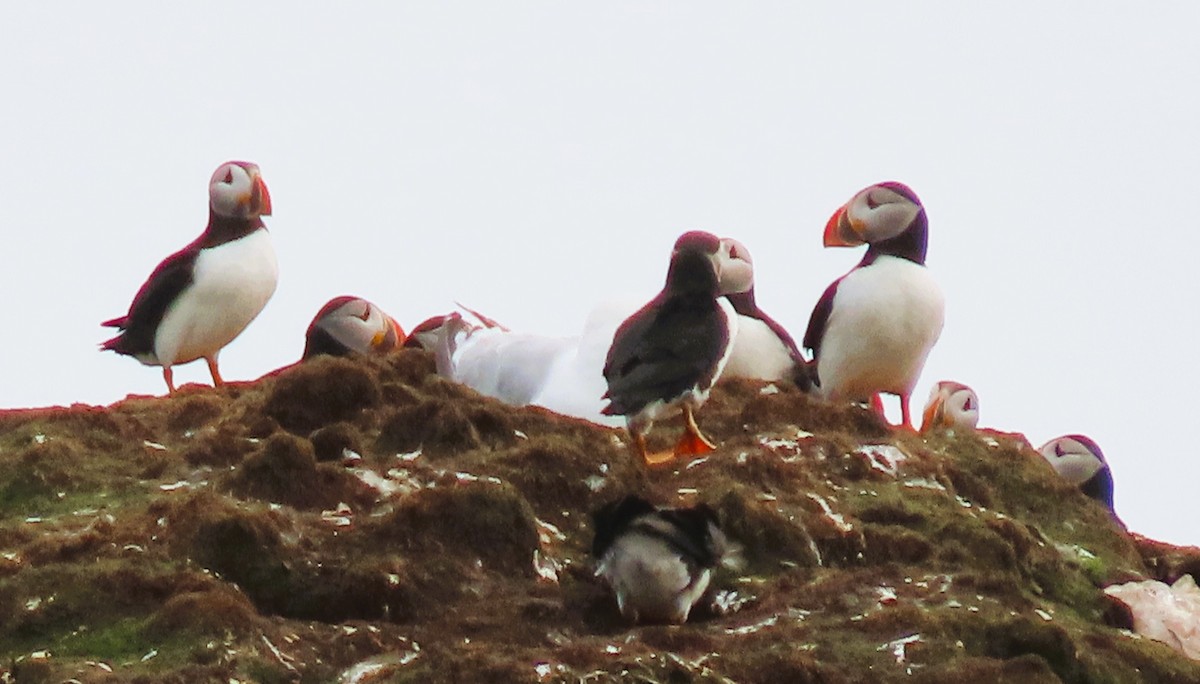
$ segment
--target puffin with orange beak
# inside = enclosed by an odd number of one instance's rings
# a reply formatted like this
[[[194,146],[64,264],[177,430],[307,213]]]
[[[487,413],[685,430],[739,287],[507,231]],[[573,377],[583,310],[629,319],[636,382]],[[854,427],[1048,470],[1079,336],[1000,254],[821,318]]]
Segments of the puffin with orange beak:
[[[753,259],[744,244],[734,238],[721,238],[721,290],[738,315],[738,328],[731,355],[723,373],[723,377],[770,381],[789,380],[803,391],[811,391],[810,368],[789,332],[759,307],[755,295]]]
[[[679,456],[702,454],[715,450],[715,445],[700,432],[693,415],[705,402],[728,361],[738,329],[738,315],[721,290],[722,253],[720,239],[705,231],[690,231],[676,239],[663,289],[655,298],[621,323],[614,334],[602,372],[608,387],[604,396],[610,403],[600,411],[603,415],[624,416],[635,449],[646,465],[661,465]],[[654,422],[678,412],[682,412],[686,429],[672,451],[652,453],[647,451],[646,436]]]
[[[802,345],[812,351],[819,394],[830,401],[868,400],[882,416],[883,408],[879,393],[895,394],[900,397],[903,427],[913,430],[909,401],[928,355],[940,335],[944,320],[944,296],[925,266],[928,226],[925,209],[913,191],[901,183],[883,182],[859,191],[829,219],[824,234],[825,247],[850,247],[865,244],[869,247],[858,265],[827,288],[813,310]]]
[[[232,160],[219,166],[209,182],[209,219],[205,230],[196,240],[161,262],[138,291],[126,315],[105,322],[100,325],[121,329],[121,334],[101,344],[101,349],[132,356],[147,366],[161,366],[169,393],[174,393],[173,366],[204,358],[216,387],[224,384],[218,368],[218,354],[261,312],[277,287],[278,265],[268,232],[261,217],[271,215],[271,199],[257,164]]]
[[[306,343],[302,359],[307,359],[320,355],[345,356],[353,354],[385,354],[401,347],[405,342],[405,334],[398,322],[373,303],[359,297],[339,296],[326,303],[314,318],[306,332]]]
[[[973,429],[979,424],[979,401],[977,395],[969,386],[953,381],[940,381],[932,389],[924,411],[921,432],[927,433],[933,430],[958,428]]]

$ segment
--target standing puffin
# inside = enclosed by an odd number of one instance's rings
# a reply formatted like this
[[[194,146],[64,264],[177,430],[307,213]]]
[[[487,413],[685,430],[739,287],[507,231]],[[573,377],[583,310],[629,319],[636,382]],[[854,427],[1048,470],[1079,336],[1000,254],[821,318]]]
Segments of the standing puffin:
[[[704,504],[686,508],[657,508],[637,495],[629,495],[621,499],[607,504],[593,514],[594,537],[591,554],[597,559],[596,574],[607,583],[615,596],[620,613],[629,622],[683,624],[709,586],[713,569],[719,566],[736,568],[740,561],[736,545],[729,542],[719,526],[716,511]]]
[[[812,353],[819,393],[828,400],[868,399],[882,415],[881,391],[900,396],[903,427],[912,430],[909,400],[927,357],[941,333],[944,320],[944,296],[925,266],[928,226],[925,209],[911,189],[895,181],[873,185],[857,193],[829,219],[824,234],[825,247],[868,245],[867,252],[858,265],[827,288],[813,310],[803,343]]]
[[[390,316],[369,301],[353,296],[339,296],[326,303],[314,318],[306,332],[306,343],[302,359],[307,359],[319,355],[343,356],[353,354],[385,354],[399,348],[405,341],[405,335],[399,324]]]
[[[602,411],[603,415],[623,415],[638,453],[647,465],[660,464],[680,455],[707,453],[716,447],[697,427],[693,413],[703,404],[727,362],[737,331],[738,318],[729,301],[720,295],[721,240],[708,232],[692,231],[681,235],[675,243],[663,291],[617,327],[602,371],[608,387],[603,397],[611,401]],[[678,410],[683,413],[686,429],[672,452],[647,454],[645,437],[655,421]]]
[[[792,337],[784,327],[759,308],[755,296],[753,261],[749,251],[741,242],[731,238],[721,238],[721,253],[724,258],[721,270],[721,287],[738,315],[738,329],[731,355],[722,375],[726,377],[772,381],[787,380],[794,382],[802,391],[809,391],[811,384],[808,365]]]
[[[1066,435],[1050,440],[1040,448],[1039,452],[1060,476],[1072,485],[1076,486],[1087,496],[1101,502],[1112,511],[1114,505],[1113,496],[1114,485],[1110,469],[1100,447],[1091,439],[1082,435]]]
[[[977,395],[969,386],[953,381],[940,381],[932,389],[926,406],[923,413],[921,432],[926,433],[935,429],[960,427],[973,430],[979,423],[979,403]]]
[[[271,200],[257,165],[233,160],[218,167],[209,183],[209,222],[203,233],[192,243],[162,261],[138,291],[126,315],[100,324],[121,329],[121,334],[101,344],[101,349],[133,356],[146,365],[161,365],[169,393],[174,393],[173,366],[205,358],[216,387],[223,384],[217,361],[219,351],[237,337],[263,309],[275,291],[279,270],[270,237],[261,217],[271,214]]]

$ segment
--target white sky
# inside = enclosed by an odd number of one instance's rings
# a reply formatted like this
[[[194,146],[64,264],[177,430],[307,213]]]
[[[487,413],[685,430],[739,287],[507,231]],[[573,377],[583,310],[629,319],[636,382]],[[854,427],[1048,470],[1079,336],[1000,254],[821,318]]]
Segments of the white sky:
[[[269,220],[283,274],[276,295],[260,318],[221,355],[226,379],[249,379],[299,358],[305,326],[324,301],[338,294],[364,295],[408,326],[461,300],[519,330],[571,335],[592,305],[618,295],[651,296],[661,285],[671,244],[684,229],[704,229],[743,240],[755,257],[760,305],[800,337],[821,290],[860,259],[861,250],[822,250],[820,235],[828,216],[857,190],[879,180],[899,180],[912,186],[927,206],[931,228],[929,263],[947,294],[947,325],[914,398],[919,406],[933,381],[954,378],[977,389],[985,426],[1025,433],[1034,444],[1070,431],[1088,434],[1102,444],[1114,470],[1118,511],[1133,530],[1178,543],[1200,544],[1194,504],[1200,467],[1192,397],[1200,376],[1196,356],[1198,223],[1191,199],[1200,189],[1200,3],[849,3],[576,2],[476,2],[324,4],[208,2],[193,8],[161,3],[4,3],[0,10],[0,285],[7,313],[0,329],[0,407],[113,402],[130,393],[162,393],[161,373],[95,347],[112,333],[97,323],[120,314],[156,263],[197,236],[206,221],[207,177],[227,158],[256,161],[272,193],[275,213]],[[210,381],[200,362],[176,370],[176,382]]]

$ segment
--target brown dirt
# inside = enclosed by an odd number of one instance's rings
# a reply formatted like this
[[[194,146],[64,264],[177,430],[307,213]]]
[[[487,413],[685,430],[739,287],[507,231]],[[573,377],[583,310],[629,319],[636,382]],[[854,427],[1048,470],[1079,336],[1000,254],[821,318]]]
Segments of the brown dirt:
[[[714,454],[648,473],[630,456],[624,434],[534,408],[512,409],[436,377],[430,355],[407,349],[383,359],[318,359],[252,383],[216,389],[188,386],[172,398],[133,397],[112,406],[0,412],[0,678],[20,682],[608,682],[1200,682],[1200,667],[1163,645],[1121,632],[1129,618],[1101,595],[1100,586],[1141,576],[1172,580],[1200,569],[1200,549],[1180,549],[1130,535],[1105,509],[1063,484],[1019,435],[984,432],[919,436],[894,432],[863,407],[828,405],[791,389],[748,382],[723,383],[699,416],[701,427],[721,444]],[[686,626],[626,626],[592,573],[590,512],[630,491],[665,505],[711,504],[745,559],[743,570],[719,572],[713,591]],[[670,444],[680,425],[672,420],[655,429],[652,446]]]

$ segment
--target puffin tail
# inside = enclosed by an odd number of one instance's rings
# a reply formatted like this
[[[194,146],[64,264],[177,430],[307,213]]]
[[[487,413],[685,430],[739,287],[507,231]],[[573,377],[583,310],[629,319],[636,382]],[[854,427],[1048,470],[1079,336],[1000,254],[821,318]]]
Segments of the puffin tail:
[[[123,334],[100,343],[99,347],[100,351],[113,351],[119,354],[129,354],[129,352],[125,350],[123,344],[124,338]]]
[[[127,315],[105,321],[100,324],[103,327],[109,327],[121,329],[126,329],[128,322],[128,315]]]

